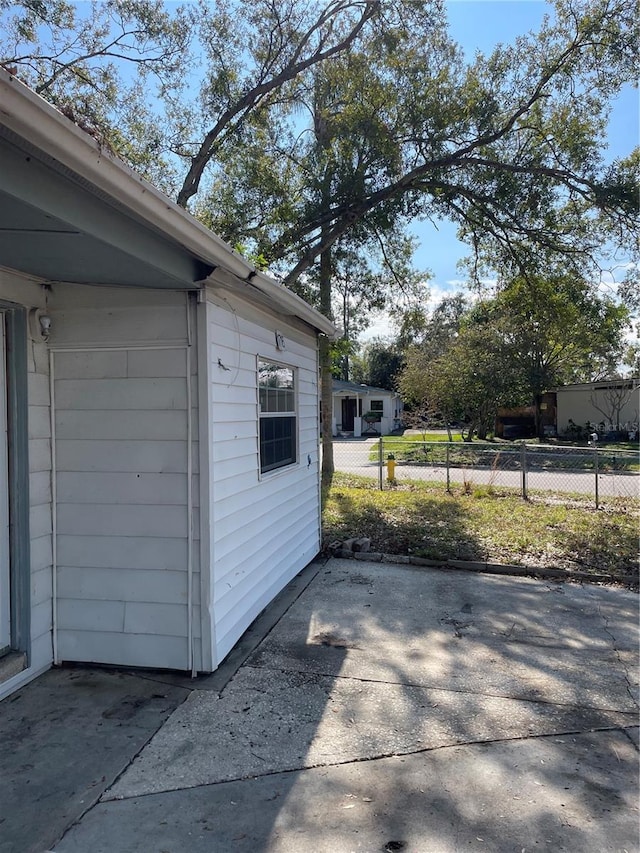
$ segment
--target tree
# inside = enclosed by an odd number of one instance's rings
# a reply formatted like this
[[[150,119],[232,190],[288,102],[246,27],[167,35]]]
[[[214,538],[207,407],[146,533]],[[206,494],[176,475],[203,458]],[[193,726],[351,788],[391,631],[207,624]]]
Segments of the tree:
[[[216,162],[224,148],[236,144],[249,132],[250,119],[296,101],[295,83],[302,74],[348,49],[365,25],[379,14],[380,0],[333,0],[329,3],[261,0],[248,4],[220,0],[214,5],[204,0],[170,7],[158,0],[94,0],[85,6],[64,0],[0,0],[5,35],[0,43],[1,65],[18,73],[32,88],[138,168],[145,164],[145,142],[153,142],[152,154],[166,153],[163,168],[174,171],[174,189],[178,203],[184,206],[198,193],[205,170]],[[128,125],[139,133],[135,146],[118,131]],[[193,86],[192,69],[201,67],[203,61],[207,64],[200,76],[200,85]],[[175,156],[187,167],[178,184]],[[140,74],[146,86],[130,80]],[[150,76],[158,83],[151,91],[148,85]]]
[[[209,54],[210,70],[201,90],[202,126],[210,117],[210,125],[200,142],[194,145],[179,142],[178,153],[188,158],[189,168],[177,197],[177,202],[183,206],[198,192],[205,169],[212,161],[216,161],[230,138],[236,135],[244,136],[247,119],[272,107],[294,102],[297,94],[289,89],[304,73],[344,52],[355,42],[366,23],[378,14],[380,3],[375,0],[334,0],[328,3],[302,3],[297,0],[278,3],[263,0],[242,6],[229,2],[218,2],[212,15],[208,3],[201,3],[201,40]]]
[[[373,27],[365,27],[348,51],[310,73],[306,91],[301,80],[300,107],[308,109],[308,122],[297,116],[294,126],[266,122],[259,127],[260,169],[253,170],[244,149],[224,160],[208,205],[224,211],[215,188],[232,185],[231,176],[240,177],[241,192],[234,183],[235,211],[225,221],[242,222],[247,198],[262,197],[258,216],[244,222],[245,232],[289,285],[303,284],[316,263],[347,240],[358,247],[399,232],[410,217],[442,215],[455,219],[473,251],[472,273],[477,277],[488,264],[499,265],[507,277],[539,275],[560,256],[568,270],[585,275],[603,248],[603,232],[618,245],[635,245],[637,198],[632,171],[626,162],[607,166],[601,158],[602,136],[609,101],[623,83],[633,78],[635,12],[628,0],[558,0],[556,20],[546,22],[537,36],[527,36],[465,66],[458,48],[448,39],[435,4],[389,4]],[[325,286],[332,288],[331,263],[322,264]]]
[[[388,343],[379,339],[374,339],[363,346],[353,378],[356,382],[393,391],[397,386],[397,379],[404,363],[403,353],[395,343]]]
[[[162,122],[149,100],[149,90],[170,91],[174,99],[186,88],[184,69],[189,66],[189,54],[195,18],[190,8],[176,6],[169,11],[160,0],[115,0],[82,4],[61,0],[0,0],[2,35],[0,39],[0,64],[15,74],[98,141],[120,155],[161,188],[169,192],[176,190],[174,166],[166,155],[166,143]]]
[[[537,435],[542,433],[540,407],[542,394],[557,385],[590,380],[613,370],[623,349],[623,335],[628,319],[627,309],[599,293],[594,285],[576,277],[550,271],[546,277],[519,278],[499,283],[497,295],[465,307],[459,302],[435,310],[426,327],[434,332],[407,353],[407,366],[401,377],[400,386],[407,399],[424,408],[441,412],[445,419],[457,419],[466,424],[469,439],[476,430],[480,436],[492,428],[498,406],[535,405]]]
[[[344,242],[333,248],[331,288],[332,310],[341,337],[331,345],[334,361],[333,376],[347,381],[351,379],[351,360],[358,348],[358,337],[369,327],[374,313],[386,312],[391,321],[404,310],[411,311],[426,297],[429,273],[415,271],[411,265],[411,258],[414,250],[413,241],[401,235],[391,234],[386,237],[383,253],[378,243],[357,248]],[[297,293],[313,304],[319,303],[319,279],[314,269],[296,287]],[[360,364],[360,373],[371,371],[371,366]],[[367,379],[360,379],[367,384],[378,384]]]
[[[540,406],[542,394],[556,386],[573,382],[589,381],[611,373],[623,352],[623,333],[630,318],[625,307],[598,293],[597,288],[583,278],[550,270],[546,276],[530,276],[526,279],[520,277],[505,283],[495,299],[480,306],[478,310],[489,314],[500,326],[506,353],[535,407],[536,433],[542,435]]]
[[[271,262],[287,260],[286,282],[292,282],[313,265],[321,253],[357,226],[367,227],[373,217],[412,215],[440,215],[456,220],[475,254],[474,273],[487,264],[520,272],[552,256],[568,258],[575,268],[587,268],[602,249],[603,227],[617,245],[635,246],[638,204],[637,181],[627,163],[604,164],[602,137],[609,101],[624,83],[633,80],[637,48],[637,23],[634,4],[625,0],[557,0],[555,22],[547,21],[538,35],[519,38],[513,46],[499,46],[490,57],[479,56],[465,68],[458,50],[429,19],[426,4],[407,21],[403,32],[397,22],[362,42],[360,66],[354,49],[331,65],[340,68],[341,81],[358,79],[358,96],[349,97],[349,128],[368,143],[326,210],[303,191],[294,203],[295,217],[270,244]]]
[[[494,425],[498,407],[517,403],[519,392],[519,377],[515,375],[510,360],[505,357],[504,342],[498,327],[492,322],[477,321],[464,324],[460,332],[435,359],[427,349],[415,346],[406,354],[406,365],[400,377],[399,385],[404,398],[422,414],[442,416],[448,431],[453,423],[459,423],[464,440],[471,441],[476,432],[480,438],[485,438]]]

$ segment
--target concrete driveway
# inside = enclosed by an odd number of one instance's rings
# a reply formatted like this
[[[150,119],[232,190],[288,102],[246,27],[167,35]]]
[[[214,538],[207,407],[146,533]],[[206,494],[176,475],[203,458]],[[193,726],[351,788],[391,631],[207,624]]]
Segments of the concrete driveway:
[[[225,686],[215,677],[200,680],[143,749],[106,782],[104,795],[52,848],[58,853],[270,851],[302,852],[397,851],[412,853],[452,853],[459,851],[573,851],[587,853],[638,851],[638,597],[632,593],[614,589],[334,559],[308,568],[279,618],[254,647]]]

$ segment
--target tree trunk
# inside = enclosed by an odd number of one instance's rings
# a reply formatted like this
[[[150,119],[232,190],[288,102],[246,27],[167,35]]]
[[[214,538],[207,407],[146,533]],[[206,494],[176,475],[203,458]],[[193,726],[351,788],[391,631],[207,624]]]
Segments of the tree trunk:
[[[330,341],[325,337],[320,337],[319,354],[321,386],[322,436],[322,486],[323,490],[331,485],[334,469],[332,434],[332,413],[333,409],[332,394],[331,349]],[[331,319],[331,300],[332,264],[331,249],[327,249],[320,255],[320,311],[325,316]]]
[[[321,388],[322,434],[322,488],[328,488],[331,484],[334,471],[334,465],[332,435],[332,383],[331,364],[330,343],[326,336],[321,336],[319,346],[319,353]]]
[[[541,394],[535,392],[534,397],[534,427],[536,436],[540,439],[544,438],[544,431],[542,425],[542,419],[540,405],[541,407]]]

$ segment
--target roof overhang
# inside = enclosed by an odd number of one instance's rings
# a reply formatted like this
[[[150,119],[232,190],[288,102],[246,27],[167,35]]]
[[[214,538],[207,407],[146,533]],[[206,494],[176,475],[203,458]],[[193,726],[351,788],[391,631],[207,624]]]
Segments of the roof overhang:
[[[368,396],[371,397],[399,397],[398,392],[378,388],[371,386],[350,384],[346,386],[334,386],[332,390],[333,396],[340,397]]]
[[[117,285],[185,290],[205,288],[207,282],[223,279],[228,287],[237,281],[241,294],[258,293],[277,312],[296,317],[319,332],[333,337],[334,324],[277,281],[260,272],[221,239],[105,149],[98,142],[2,68],[0,71],[0,264],[49,282],[61,281],[88,284]]]

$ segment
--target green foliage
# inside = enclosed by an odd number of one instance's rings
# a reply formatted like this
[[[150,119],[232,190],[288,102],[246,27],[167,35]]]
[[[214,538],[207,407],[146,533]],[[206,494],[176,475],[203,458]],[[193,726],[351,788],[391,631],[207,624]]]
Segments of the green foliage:
[[[251,262],[258,270],[265,271],[268,265],[265,257],[259,253],[257,254],[252,253],[244,244],[236,243],[234,247],[234,250]]]
[[[60,0],[5,0],[0,5],[0,64],[15,71],[18,77],[106,148],[114,152],[160,189],[170,194],[175,193],[179,180],[168,137],[166,116],[162,116],[157,99],[170,90],[174,100],[185,87],[184,68],[189,65],[188,54],[193,22],[190,9],[177,6],[168,8],[159,0],[118,0],[77,3]]]
[[[375,387],[391,390],[395,390],[397,378],[404,361],[402,352],[393,344],[388,344],[381,340],[373,340],[362,347],[361,354],[354,368],[352,376],[353,381]]]
[[[351,357],[356,353],[357,345],[354,341],[350,340],[345,337],[341,337],[331,342],[331,371],[333,378],[348,381],[349,379],[349,365]]]
[[[116,0],[78,4],[60,0],[2,0],[1,61],[79,124],[196,212],[202,220],[312,298],[319,286],[313,279],[319,259],[331,250],[330,266],[352,329],[378,303],[398,302],[418,284],[401,251],[407,224],[418,217],[452,219],[470,248],[469,276],[477,282],[487,270],[498,270],[506,280],[547,277],[549,269],[589,279],[606,252],[624,251],[624,261],[633,261],[638,247],[638,150],[613,163],[605,160],[604,136],[611,103],[623,86],[636,83],[639,38],[636,4],[630,0],[555,0],[541,29],[468,60],[448,34],[445,7],[439,0],[398,0],[390,3],[340,0],[323,3],[304,0],[167,4],[154,0]],[[346,258],[348,254],[361,263],[362,303]],[[413,299],[403,342],[420,317]],[[621,291],[630,301],[638,298],[631,276]],[[324,313],[335,310],[334,299],[317,294]]]
[[[444,327],[432,321],[428,326],[434,333],[425,335],[422,345],[409,348],[406,357],[406,365],[399,382],[405,400],[421,412],[441,412],[447,421],[465,422],[470,439],[475,431],[482,435],[492,428],[498,407],[539,403],[541,394],[559,385],[590,380],[612,372],[623,350],[623,336],[628,320],[628,310],[599,293],[596,287],[578,276],[550,273],[546,276],[517,277],[499,284],[497,294],[465,309],[462,305],[453,322]]]

